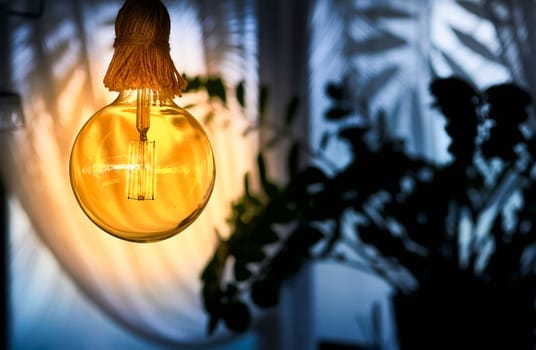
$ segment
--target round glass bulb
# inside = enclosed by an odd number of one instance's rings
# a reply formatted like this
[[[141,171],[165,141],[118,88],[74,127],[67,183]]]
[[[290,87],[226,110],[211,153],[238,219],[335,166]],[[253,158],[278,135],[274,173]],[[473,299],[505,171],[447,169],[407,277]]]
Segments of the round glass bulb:
[[[211,145],[204,129],[192,115],[175,104],[172,99],[147,89],[122,91],[116,100],[95,113],[84,125],[78,133],[71,152],[70,163],[70,181],[76,198],[83,210],[94,223],[109,234],[128,241],[141,242],[159,241],[175,235],[187,228],[200,214],[206,205],[213,190],[215,179],[215,164]]]

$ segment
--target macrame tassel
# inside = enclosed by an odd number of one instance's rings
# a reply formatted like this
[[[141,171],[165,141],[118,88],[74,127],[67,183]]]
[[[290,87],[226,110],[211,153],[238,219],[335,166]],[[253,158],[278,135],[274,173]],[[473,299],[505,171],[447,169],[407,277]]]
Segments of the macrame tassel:
[[[106,87],[113,91],[146,88],[168,94],[172,97],[179,96],[186,86],[186,82],[177,71],[169,53],[170,18],[166,7],[158,0],[127,0],[118,13],[115,24],[116,38],[114,44],[114,53],[103,82]]]

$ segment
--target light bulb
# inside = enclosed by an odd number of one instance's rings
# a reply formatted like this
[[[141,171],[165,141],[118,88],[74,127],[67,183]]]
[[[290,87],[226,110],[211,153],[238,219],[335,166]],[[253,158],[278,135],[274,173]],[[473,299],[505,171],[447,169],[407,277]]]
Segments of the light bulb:
[[[206,205],[213,190],[215,179],[215,166],[212,148],[205,130],[193,116],[175,104],[172,99],[161,92],[144,88],[133,90],[122,90],[115,101],[95,113],[80,130],[73,145],[70,161],[70,181],[76,198],[82,209],[94,223],[109,234],[125,240],[137,242],[150,242],[162,240],[175,235],[187,228],[200,214]]]

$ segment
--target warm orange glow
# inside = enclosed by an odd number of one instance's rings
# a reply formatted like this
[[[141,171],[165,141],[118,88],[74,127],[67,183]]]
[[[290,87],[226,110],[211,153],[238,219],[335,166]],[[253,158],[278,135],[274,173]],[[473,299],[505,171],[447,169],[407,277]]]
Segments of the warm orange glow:
[[[92,116],[79,132],[72,150],[70,162],[71,186],[82,209],[94,223],[107,232],[122,239],[138,242],[149,242],[163,240],[181,232],[198,217],[206,205],[214,187],[215,177],[215,165],[211,145],[203,128],[191,114],[179,107],[169,98],[164,98],[145,90],[142,100],[146,105],[140,107],[140,97],[137,91],[123,91],[113,103],[105,107]]]

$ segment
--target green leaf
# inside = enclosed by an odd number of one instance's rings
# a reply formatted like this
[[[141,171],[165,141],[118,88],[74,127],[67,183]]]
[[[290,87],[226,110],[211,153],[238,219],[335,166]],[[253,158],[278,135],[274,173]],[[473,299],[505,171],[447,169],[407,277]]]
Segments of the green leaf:
[[[203,301],[203,305],[206,311],[210,313],[212,312],[216,312],[219,310],[221,303],[221,291],[219,287],[219,279],[211,279],[209,280],[205,280],[202,290]]]
[[[268,223],[275,224],[284,223],[288,223],[296,219],[295,214],[296,210],[295,206],[290,203],[288,197],[285,196],[281,197],[276,197],[276,199],[272,199],[267,205],[264,218]]]
[[[301,225],[296,228],[289,237],[286,243],[287,247],[293,252],[301,251],[302,252],[307,252],[309,248],[316,244],[323,238],[324,238],[324,234],[318,229],[311,226]]]
[[[226,91],[223,81],[221,78],[209,78],[206,83],[206,88],[208,93],[211,98],[216,97],[220,99],[224,104],[227,102]]]
[[[257,157],[257,162],[260,180],[264,190],[266,194],[272,197],[278,194],[279,191],[276,185],[269,180],[267,176],[265,162],[262,153],[259,153]]]
[[[346,117],[352,113],[352,109],[348,108],[340,107],[334,107],[330,109],[329,109],[326,114],[326,119],[331,120],[340,120]]]
[[[292,125],[292,124],[296,117],[299,104],[299,99],[296,95],[296,97],[292,98],[288,104],[285,119],[285,124],[288,126]]]
[[[212,334],[214,331],[221,316],[221,311],[222,307],[221,302],[221,298],[222,294],[220,289],[219,284],[220,279],[215,276],[211,275],[206,275],[204,279],[204,283],[202,288],[202,292],[203,304],[205,310],[209,316],[209,323],[207,326],[207,330],[208,334]]]
[[[301,172],[302,179],[302,183],[307,186],[312,185],[317,185],[313,187],[316,187],[320,186],[323,189],[328,181],[329,180],[327,176],[323,170],[318,167],[314,166],[310,166]]]
[[[244,108],[245,106],[245,94],[244,81],[242,81],[237,85],[236,90],[236,97],[240,105]]]
[[[251,322],[251,315],[247,305],[240,301],[235,301],[224,305],[223,314],[223,318],[226,325],[230,330],[241,333],[246,331],[249,327]]]
[[[261,245],[265,245],[277,242],[279,239],[279,237],[275,231],[269,226],[263,225],[263,227],[258,227],[258,228],[253,234],[252,240],[257,244]]]
[[[238,294],[239,290],[235,283],[229,283],[226,287],[224,294],[225,297],[231,299],[235,297]]]
[[[222,270],[228,255],[227,247],[227,243],[220,243],[216,248],[215,252],[210,261],[206,266],[201,274],[201,278],[205,283],[210,282],[215,279],[219,280],[221,277]]]
[[[230,245],[230,249],[231,253],[235,258],[235,264],[246,264],[252,262],[258,262],[264,259],[266,256],[261,246],[250,241],[245,239],[235,239]]]
[[[247,197],[250,198],[252,197],[250,190],[249,177],[249,172],[246,172],[244,176],[244,190]]]
[[[262,308],[269,308],[275,306],[279,301],[279,290],[282,284],[276,280],[272,279],[261,279],[256,281],[252,284],[251,291],[251,297],[254,303],[258,306]]]
[[[221,318],[219,314],[214,314],[210,313],[209,316],[209,323],[207,329],[208,334],[211,335],[213,334]]]
[[[266,171],[266,167],[263,154],[261,153],[259,153],[257,157],[257,164],[260,178],[262,182],[264,182],[268,181],[267,178]]]
[[[335,84],[333,83],[329,83],[326,88],[326,92],[328,96],[335,100],[339,101],[343,99],[344,95],[344,90],[342,85]]]
[[[186,81],[187,82],[187,86],[185,90],[184,89],[185,94],[187,92],[196,91],[198,90],[204,85],[199,76],[192,78],[187,77],[184,73],[183,77]]]
[[[297,252],[290,251],[285,245],[278,253],[274,255],[270,263],[270,269],[268,275],[267,280],[277,281],[282,280],[287,277],[296,273],[300,268],[302,264],[306,258],[303,254],[294,254]]]
[[[246,264],[239,262],[239,260],[236,260],[234,266],[234,276],[236,280],[236,281],[241,282],[247,280],[251,275],[251,271],[247,268]]]

